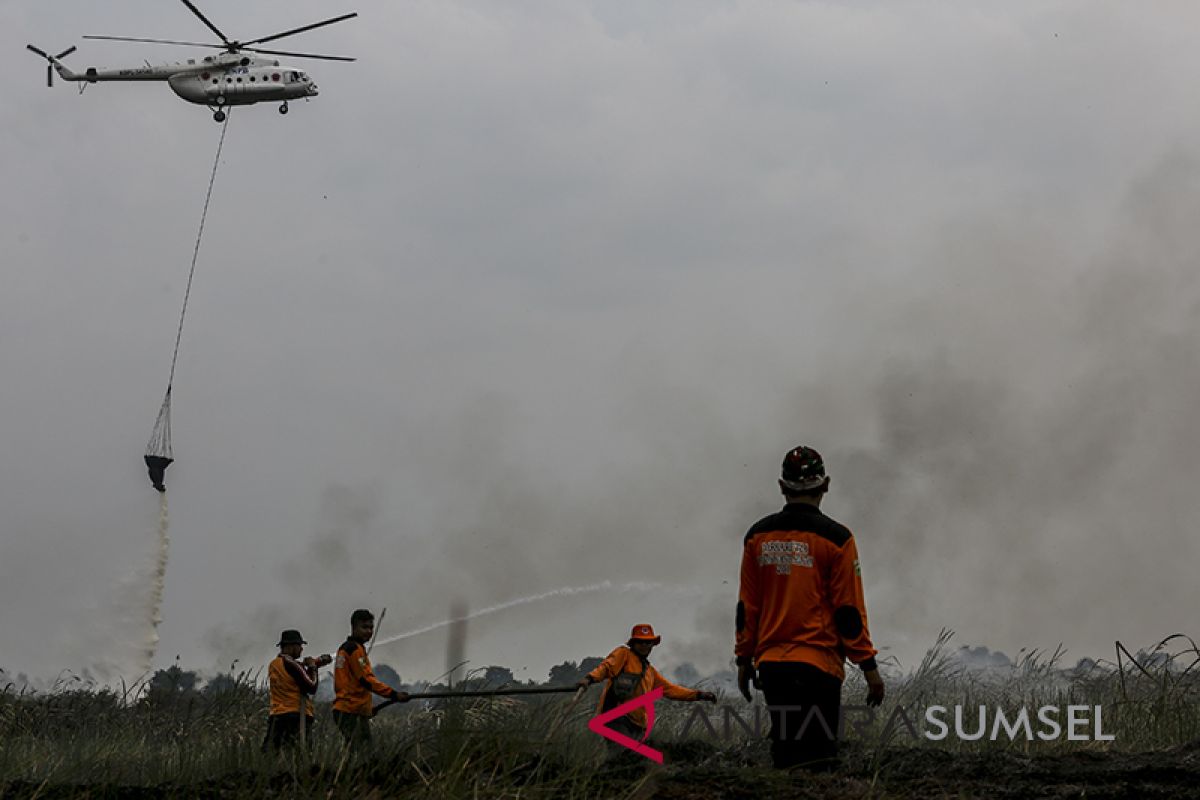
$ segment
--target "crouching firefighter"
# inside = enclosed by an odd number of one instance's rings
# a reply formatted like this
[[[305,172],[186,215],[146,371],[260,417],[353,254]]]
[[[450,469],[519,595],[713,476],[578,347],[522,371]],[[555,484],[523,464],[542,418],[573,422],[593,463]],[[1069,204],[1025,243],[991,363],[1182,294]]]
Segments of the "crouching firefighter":
[[[310,743],[314,714],[312,698],[318,687],[318,668],[333,662],[329,655],[300,659],[305,642],[298,630],[290,629],[282,632],[279,640],[280,654],[269,663],[268,672],[270,703],[267,731],[262,747],[265,752],[269,746],[277,751],[286,746],[293,746],[301,733],[301,724],[304,724],[304,739]]]
[[[714,693],[679,686],[668,681],[649,661],[650,652],[662,641],[649,624],[638,624],[633,627],[629,640],[611,652],[603,662],[578,682],[577,686],[584,688],[603,680],[607,681],[599,702],[597,713],[603,713],[660,687],[667,698],[672,700],[717,702]],[[640,707],[607,724],[609,728],[638,741],[645,741],[649,734],[645,709]],[[625,752],[621,746],[609,741],[610,757]]]

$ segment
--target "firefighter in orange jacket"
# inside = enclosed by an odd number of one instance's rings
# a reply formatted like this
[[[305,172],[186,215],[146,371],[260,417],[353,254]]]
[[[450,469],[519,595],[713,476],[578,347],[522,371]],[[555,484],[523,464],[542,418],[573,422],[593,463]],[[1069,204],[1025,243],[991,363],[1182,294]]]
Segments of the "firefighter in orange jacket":
[[[597,713],[602,713],[661,686],[667,698],[675,700],[716,702],[715,694],[679,686],[668,681],[648,660],[653,648],[661,642],[661,636],[656,636],[650,624],[633,625],[629,640],[611,652],[603,662],[577,683],[581,689],[603,680],[607,681],[599,701]],[[636,708],[607,726],[640,742],[646,735],[646,716],[644,708]]]
[[[315,659],[310,657],[299,660],[306,643],[298,630],[290,629],[282,632],[279,641],[280,653],[268,666],[270,705],[267,734],[263,743],[264,751],[268,745],[277,750],[294,743],[300,732],[301,716],[303,712],[306,741],[311,741],[311,730],[314,718],[313,706],[311,697],[316,691],[318,683],[317,669],[332,662],[330,655],[322,655]]]
[[[867,704],[880,705],[885,691],[868,629],[858,554],[852,532],[820,511],[820,505],[830,485],[821,456],[811,447],[798,447],[785,454],[779,486],[787,501],[783,509],[755,523],[744,538],[736,619],[736,655],[739,688],[749,702],[752,680],[763,692],[771,718],[771,751],[775,766],[784,768],[803,764],[816,770],[836,767],[841,687],[847,658],[862,670],[868,685]]]
[[[408,694],[388,686],[375,678],[365,646],[373,636],[375,623],[373,614],[367,609],[357,609],[351,616],[351,634],[338,650],[335,668],[335,700],[332,711],[337,725],[347,744],[354,745],[367,744],[370,740],[370,721],[373,714],[372,693],[401,702],[408,702]]]

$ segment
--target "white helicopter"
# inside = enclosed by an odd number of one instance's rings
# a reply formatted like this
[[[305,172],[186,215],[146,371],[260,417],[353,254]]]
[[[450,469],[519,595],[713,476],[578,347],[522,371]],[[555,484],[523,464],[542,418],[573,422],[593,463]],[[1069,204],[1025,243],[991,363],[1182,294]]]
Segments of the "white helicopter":
[[[283,65],[276,59],[242,55],[248,53],[350,62],[355,58],[262,49],[250,46],[272,41],[356,17],[357,13],[351,13],[272,35],[244,42],[230,40],[188,0],[180,0],[221,40],[221,44],[110,36],[82,36],[89,39],[143,42],[222,49],[220,54],[171,64],[104,70],[89,67],[78,74],[62,63],[62,59],[77,49],[73,46],[54,56],[31,44],[27,48],[47,60],[47,85],[52,87],[54,70],[65,80],[79,81],[81,94],[88,84],[104,81],[165,81],[177,95],[188,102],[208,106],[217,122],[226,120],[225,107],[280,101],[279,113],[288,113],[288,100],[315,97],[318,93],[317,87],[303,70]]]

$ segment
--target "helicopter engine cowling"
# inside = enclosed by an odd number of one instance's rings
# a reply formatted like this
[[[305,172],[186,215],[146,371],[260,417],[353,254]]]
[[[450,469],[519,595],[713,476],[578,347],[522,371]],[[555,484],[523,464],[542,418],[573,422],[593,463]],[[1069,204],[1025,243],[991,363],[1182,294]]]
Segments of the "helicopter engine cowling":
[[[205,89],[205,84],[196,73],[184,73],[169,77],[167,82],[171,89],[180,97],[189,102],[199,104],[209,104]]]

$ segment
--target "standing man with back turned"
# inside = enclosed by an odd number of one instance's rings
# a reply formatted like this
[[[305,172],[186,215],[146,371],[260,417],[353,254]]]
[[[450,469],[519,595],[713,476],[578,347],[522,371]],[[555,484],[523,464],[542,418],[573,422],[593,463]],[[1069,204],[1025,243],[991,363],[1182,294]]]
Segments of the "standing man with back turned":
[[[373,614],[368,609],[357,609],[351,616],[351,634],[338,650],[335,666],[335,701],[333,705],[333,715],[340,731],[348,745],[355,746],[370,744],[370,721],[373,715],[372,693],[404,703],[409,699],[408,694],[388,686],[375,678],[365,646],[373,638],[375,622]]]
[[[862,669],[868,685],[867,704],[880,705],[885,691],[868,630],[861,574],[855,540],[848,529],[821,512],[819,507],[830,485],[822,458],[813,448],[800,446],[785,454],[779,486],[787,502],[782,510],[753,524],[744,539],[736,620],[736,654],[739,688],[747,700],[751,700],[750,684],[756,678],[770,711],[772,760],[778,769],[800,765],[824,771],[836,767],[844,661],[848,659]]]

